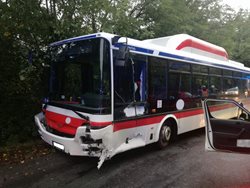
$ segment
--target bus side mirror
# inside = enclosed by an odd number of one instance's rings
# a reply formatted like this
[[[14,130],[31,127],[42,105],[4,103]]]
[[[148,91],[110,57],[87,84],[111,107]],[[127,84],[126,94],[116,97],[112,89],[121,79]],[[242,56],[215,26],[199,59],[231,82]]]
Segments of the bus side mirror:
[[[129,50],[127,46],[128,45],[124,45],[120,46],[116,57],[115,64],[117,66],[127,66],[129,61],[128,62],[129,58]]]

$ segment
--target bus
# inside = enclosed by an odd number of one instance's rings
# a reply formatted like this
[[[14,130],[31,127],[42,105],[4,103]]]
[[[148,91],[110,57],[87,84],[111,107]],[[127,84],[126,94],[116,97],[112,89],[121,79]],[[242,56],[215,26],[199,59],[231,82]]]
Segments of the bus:
[[[35,115],[35,122],[42,139],[50,145],[71,155],[99,157],[98,169],[104,161],[111,158],[115,155],[122,152],[154,143],[160,148],[165,148],[177,135],[204,127],[204,121],[201,100],[206,98],[221,99],[247,100],[250,92],[250,69],[238,62],[229,60],[228,55],[225,49],[210,43],[185,34],[145,40],[138,40],[102,32],[68,39],[52,43],[48,48],[48,54],[50,65],[49,91],[44,101],[41,113]]]

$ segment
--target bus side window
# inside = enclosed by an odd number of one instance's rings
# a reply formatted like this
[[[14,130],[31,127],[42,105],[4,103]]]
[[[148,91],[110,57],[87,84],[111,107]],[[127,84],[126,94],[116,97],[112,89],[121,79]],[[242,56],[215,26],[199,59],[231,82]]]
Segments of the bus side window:
[[[190,74],[186,73],[169,73],[169,82],[168,86],[169,96],[168,98],[169,102],[169,108],[171,109],[172,106],[172,110],[176,110],[176,102],[180,99],[182,99],[184,101],[185,105],[184,107],[185,109],[192,108],[192,100],[193,102],[191,91],[190,93],[191,87],[191,78]]]
[[[149,113],[151,113],[163,112],[167,111],[167,60],[151,57],[149,57],[148,68],[148,93]]]
[[[169,64],[169,68],[168,87],[168,111],[174,110],[178,110],[176,108],[176,103],[179,99],[183,100],[185,105],[184,106],[185,109],[192,108],[193,98],[192,100],[191,87],[191,69],[190,64],[189,64],[182,62],[170,61]]]

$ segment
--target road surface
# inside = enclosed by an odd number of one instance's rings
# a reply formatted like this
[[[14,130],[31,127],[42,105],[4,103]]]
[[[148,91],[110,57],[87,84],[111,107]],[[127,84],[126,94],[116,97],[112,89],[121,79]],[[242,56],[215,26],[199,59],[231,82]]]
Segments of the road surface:
[[[129,151],[115,156],[112,160],[105,162],[100,171],[96,168],[98,160],[94,158],[80,157],[71,157],[58,151],[45,156],[40,157],[23,164],[9,165],[0,166],[0,187],[85,187],[158,187],[156,188],[165,187],[250,187],[250,155],[226,153],[205,152],[204,147],[204,129],[196,131],[179,136],[178,140],[173,143],[165,150],[157,150],[150,146]]]

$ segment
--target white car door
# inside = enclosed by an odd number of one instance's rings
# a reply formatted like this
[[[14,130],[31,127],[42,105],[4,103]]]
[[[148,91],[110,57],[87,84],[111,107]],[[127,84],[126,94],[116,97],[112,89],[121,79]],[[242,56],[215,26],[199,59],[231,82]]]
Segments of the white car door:
[[[250,153],[250,112],[240,104],[233,100],[209,99],[205,99],[202,103],[203,108],[205,117],[206,131],[206,136],[205,149],[208,151],[224,151],[244,153]]]

